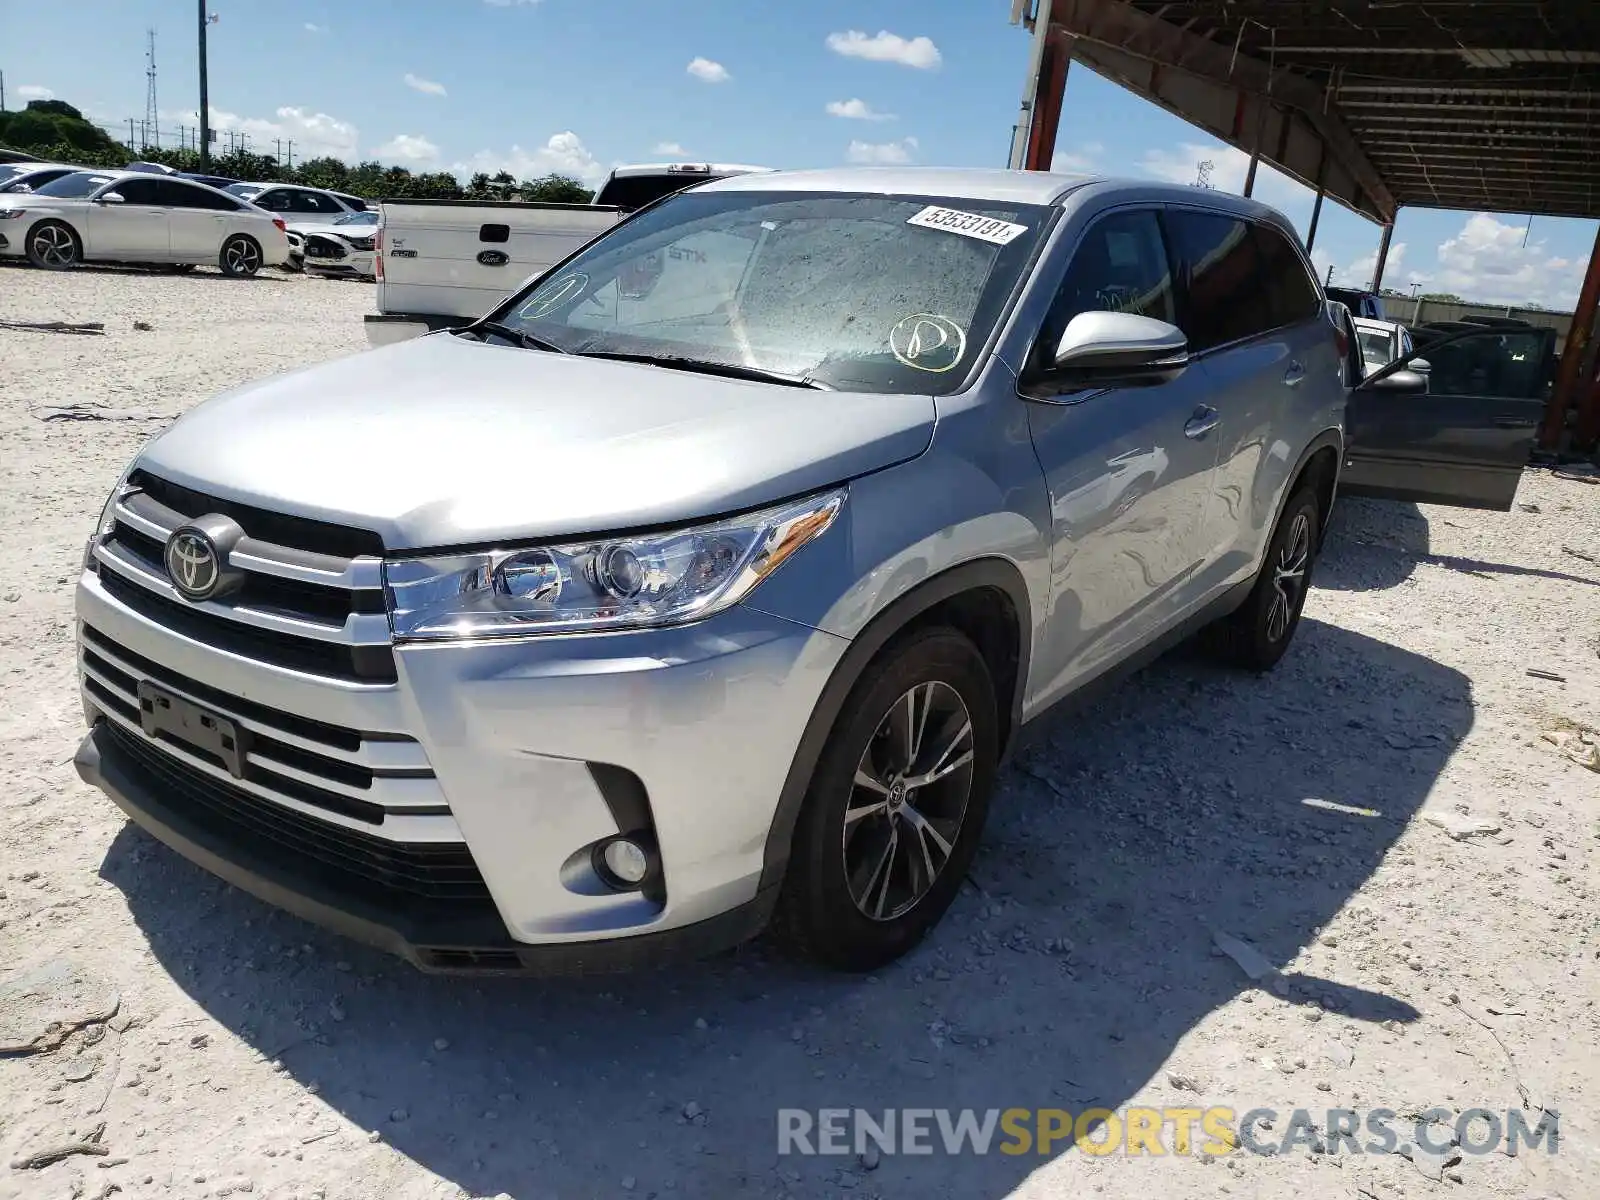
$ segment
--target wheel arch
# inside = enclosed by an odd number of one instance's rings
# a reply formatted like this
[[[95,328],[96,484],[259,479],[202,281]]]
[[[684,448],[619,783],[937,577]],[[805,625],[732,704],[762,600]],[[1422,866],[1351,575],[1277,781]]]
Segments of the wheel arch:
[[[789,768],[766,841],[760,890],[775,889],[785,874],[795,827],[815,769],[845,704],[867,667],[908,632],[934,624],[950,625],[974,641],[994,676],[1002,734],[1002,753],[1020,727],[1031,645],[1032,614],[1027,588],[1020,570],[1006,558],[984,558],[954,566],[915,586],[883,609],[857,634],[828,679],[806,725]]]
[[[1272,528],[1274,528],[1290,498],[1308,481],[1315,487],[1318,501],[1321,532],[1327,529],[1336,492],[1339,473],[1342,465],[1344,441],[1340,430],[1330,428],[1317,435],[1302,452],[1291,477],[1291,482],[1278,503]]]

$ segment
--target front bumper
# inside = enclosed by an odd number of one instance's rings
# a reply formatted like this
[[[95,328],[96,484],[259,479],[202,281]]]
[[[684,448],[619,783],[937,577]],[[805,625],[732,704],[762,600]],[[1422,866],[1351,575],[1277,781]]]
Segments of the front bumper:
[[[376,251],[364,251],[352,249],[345,258],[336,260],[306,256],[303,260],[303,268],[310,272],[347,276],[375,277],[374,261],[376,256]]]
[[[78,758],[78,770],[153,835],[210,871],[266,901],[434,970],[588,971],[703,953],[748,937],[763,925],[775,896],[760,887],[767,840],[781,791],[818,696],[849,643],[828,634],[738,606],[696,626],[633,633],[396,648],[396,683],[353,685],[246,658],[175,631],[126,606],[90,572],[78,589],[83,698],[91,729]],[[314,763],[282,750],[293,729],[284,716],[373,732],[347,760],[378,765],[367,800],[384,808],[377,820],[326,813],[270,790],[297,763],[306,782]],[[270,773],[233,779],[224,768],[145,735],[129,697],[141,677],[258,732]],[[662,889],[650,895],[596,888],[586,848],[637,828],[640,811],[660,856]],[[429,871],[447,880],[448,900],[389,886]]]

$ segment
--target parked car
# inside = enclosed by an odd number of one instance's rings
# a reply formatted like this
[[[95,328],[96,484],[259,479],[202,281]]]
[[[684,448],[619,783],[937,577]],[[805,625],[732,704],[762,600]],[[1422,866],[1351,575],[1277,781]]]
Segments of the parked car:
[[[288,252],[282,220],[205,185],[146,173],[81,171],[67,174],[27,194],[0,194],[0,256],[25,256],[36,266],[60,270],[87,261],[167,264],[185,267],[214,262],[229,276],[252,276],[263,266],[281,262]]]
[[[1379,369],[1400,358],[1410,354],[1414,347],[1410,332],[1401,323],[1362,318],[1355,318],[1354,322],[1363,366],[1363,376],[1371,375]]]
[[[1328,287],[1324,289],[1327,298],[1344,303],[1354,317],[1378,320],[1387,320],[1382,298],[1376,294],[1367,290],[1338,287]]]
[[[631,212],[691,186],[737,175],[771,172],[772,168],[745,164],[683,163],[647,163],[616,166],[592,197],[592,204]]]
[[[286,220],[302,215],[332,218],[354,211],[362,211],[365,203],[354,197],[344,197],[339,193],[297,185],[270,183],[236,183],[222,189],[267,211],[283,215]]]
[[[615,167],[588,205],[484,201],[394,200],[382,202],[384,232],[378,243],[376,313],[364,318],[369,344],[384,345],[480,317],[519,283],[549,268],[634,211],[696,185],[741,175],[770,173],[770,168],[736,164],[653,163]]]
[[[177,169],[165,164],[147,161],[134,161],[127,164],[121,169],[128,172],[167,175],[178,175]]]
[[[1386,411],[1429,402],[1397,366],[1350,392],[1331,309],[1287,219],[1252,200],[1188,187],[1002,170],[841,170],[732,177],[674,197],[616,226],[464,327],[279,376],[201,404],[146,444],[112,492],[88,545],[76,599],[85,737],[76,767],[157,839],[264,900],[442,971],[593,970],[715,950],[769,925],[788,946],[839,968],[870,969],[910,950],[951,904],[978,846],[1001,757],[1022,725],[1205,627],[1232,663],[1264,671],[1290,649],[1343,465],[1370,454],[1345,428],[1374,428],[1396,494],[1419,482],[1446,502],[1483,503],[1491,482],[1509,507],[1529,441],[1470,398],[1416,426],[1408,448],[1382,432]]]
[[[51,163],[19,163],[0,166],[0,193],[27,193],[64,175],[82,171],[82,167]]]
[[[381,220],[379,212],[365,211],[346,214],[326,224],[298,224],[290,226],[289,233],[292,253],[296,241],[300,242],[303,266],[306,271],[320,274],[372,278],[375,272],[376,241]]]
[[[224,190],[240,182],[232,177],[184,172],[180,172],[177,177],[201,183],[208,186]]]
[[[0,164],[27,163],[37,163],[42,161],[35,156],[23,152],[0,147]]]

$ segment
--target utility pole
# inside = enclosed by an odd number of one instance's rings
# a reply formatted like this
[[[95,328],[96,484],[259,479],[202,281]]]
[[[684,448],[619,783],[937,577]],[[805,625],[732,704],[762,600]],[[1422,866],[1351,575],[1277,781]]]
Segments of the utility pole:
[[[4,73],[0,70],[0,112],[5,112],[4,86]]]
[[[287,145],[288,147],[288,165],[289,169],[293,170],[293,139],[288,139]]]
[[[1331,279],[1333,271],[1333,265],[1330,261],[1326,274],[1325,281],[1325,287],[1331,284]]]
[[[157,94],[157,78],[155,48],[155,29],[148,29],[147,74],[147,101],[145,122],[147,127],[147,136],[159,150],[159,138]]]
[[[201,169],[206,170],[209,166],[209,150],[210,134],[206,44],[207,26],[210,22],[206,9],[206,0],[198,0],[198,35],[200,144],[199,148]]]
[[[129,126],[129,141],[128,143],[130,151],[136,150],[135,125],[135,118],[128,118]]]

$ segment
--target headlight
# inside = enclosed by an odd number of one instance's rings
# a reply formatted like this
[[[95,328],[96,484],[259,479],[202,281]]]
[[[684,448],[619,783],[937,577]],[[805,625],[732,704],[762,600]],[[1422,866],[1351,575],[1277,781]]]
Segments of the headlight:
[[[119,501],[129,492],[127,481],[135,465],[131,462],[121,474],[106,500],[94,529],[84,548],[82,570],[94,571],[98,569],[93,550],[112,533],[116,522],[115,509]]]
[[[392,632],[397,641],[425,641],[618,629],[679,624],[705,617],[737,603],[800,548],[829,529],[841,508],[847,491],[839,490],[709,525],[670,532],[514,550],[387,561],[383,570]]]

